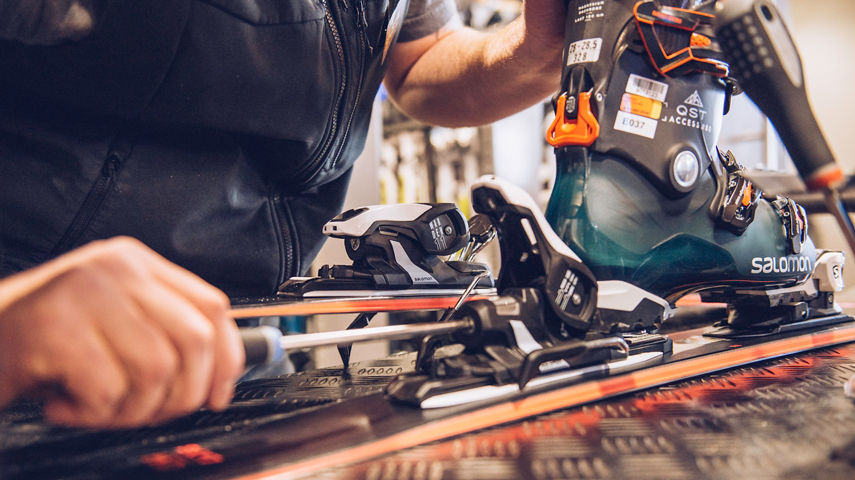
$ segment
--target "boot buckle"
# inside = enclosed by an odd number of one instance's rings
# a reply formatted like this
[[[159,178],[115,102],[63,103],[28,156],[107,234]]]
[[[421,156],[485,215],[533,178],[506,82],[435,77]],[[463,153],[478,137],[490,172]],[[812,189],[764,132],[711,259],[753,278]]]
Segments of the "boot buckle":
[[[567,93],[563,94],[557,99],[556,115],[546,133],[546,141],[555,148],[566,146],[589,146],[598,138],[600,128],[597,120],[590,108],[590,92],[580,92],[579,96],[577,117],[575,121],[566,119],[565,107],[567,100]]]

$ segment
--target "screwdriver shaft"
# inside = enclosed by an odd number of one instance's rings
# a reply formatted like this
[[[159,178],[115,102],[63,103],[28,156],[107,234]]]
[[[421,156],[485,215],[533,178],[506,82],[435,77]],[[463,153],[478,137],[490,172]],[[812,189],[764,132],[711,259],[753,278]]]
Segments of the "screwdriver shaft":
[[[280,340],[281,347],[287,351],[295,349],[354,343],[366,341],[403,339],[450,333],[465,330],[470,330],[474,327],[470,320],[465,319],[438,323],[420,323],[379,327],[373,327],[355,330],[348,330],[302,334],[290,335],[283,336]]]

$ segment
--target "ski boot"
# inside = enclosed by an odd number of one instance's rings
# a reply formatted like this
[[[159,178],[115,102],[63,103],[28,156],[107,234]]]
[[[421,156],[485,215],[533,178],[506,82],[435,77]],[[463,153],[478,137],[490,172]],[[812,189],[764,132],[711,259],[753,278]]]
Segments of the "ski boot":
[[[671,317],[675,300],[691,292],[701,292],[703,301],[728,303],[727,331],[768,332],[819,318],[829,323],[848,320],[834,301],[834,293],[842,288],[843,253],[818,250],[809,237],[805,211],[788,198],[765,199],[732,154],[715,147],[722,119],[737,88],[720,51],[713,28],[715,2],[664,0],[618,0],[597,3],[569,0],[562,85],[556,103],[556,116],[546,136],[555,149],[558,173],[545,216],[561,239],[574,250],[598,280],[599,296],[594,328],[604,331],[650,330]]]
[[[474,249],[470,238],[468,222],[454,204],[423,204],[419,203],[362,207],[343,212],[324,225],[323,233],[331,237],[344,239],[346,254],[353,261],[353,265],[326,265],[320,268],[318,277],[294,277],[281,284],[278,293],[280,297],[368,296],[380,294],[408,296],[424,294],[435,295],[459,295],[472,283],[481,292],[493,292],[494,283],[488,265],[460,260],[445,261],[441,257],[458,251]]]

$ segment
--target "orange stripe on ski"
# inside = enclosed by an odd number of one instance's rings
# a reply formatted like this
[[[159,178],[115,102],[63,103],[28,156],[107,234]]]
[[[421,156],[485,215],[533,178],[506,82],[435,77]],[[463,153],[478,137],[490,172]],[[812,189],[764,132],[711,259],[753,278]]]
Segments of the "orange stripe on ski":
[[[758,361],[842,343],[855,341],[855,325],[837,330],[773,341],[760,345],[744,347],[648,368],[598,381],[592,381],[530,396],[526,398],[481,409],[455,417],[426,424],[384,439],[265,471],[238,477],[242,480],[255,480],[303,476],[323,469],[362,461],[407,448],[565,408],[576,406],[616,395],[657,386]]]
[[[311,300],[303,302],[291,302],[255,305],[244,307],[236,307],[230,310],[231,318],[242,318],[274,316],[350,313],[396,311],[405,310],[437,310],[453,307],[457,302],[460,296],[447,296],[449,297],[407,298],[396,298],[386,297],[349,299]],[[472,295],[467,300],[483,299],[488,297],[481,295]]]

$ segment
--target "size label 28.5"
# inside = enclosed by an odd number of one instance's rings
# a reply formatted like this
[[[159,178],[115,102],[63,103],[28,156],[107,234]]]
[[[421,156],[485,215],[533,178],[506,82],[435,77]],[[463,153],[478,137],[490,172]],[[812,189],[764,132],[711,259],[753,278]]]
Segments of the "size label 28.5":
[[[592,38],[577,41],[570,44],[567,53],[567,66],[582,63],[595,62],[599,60],[602,43],[602,38]]]

